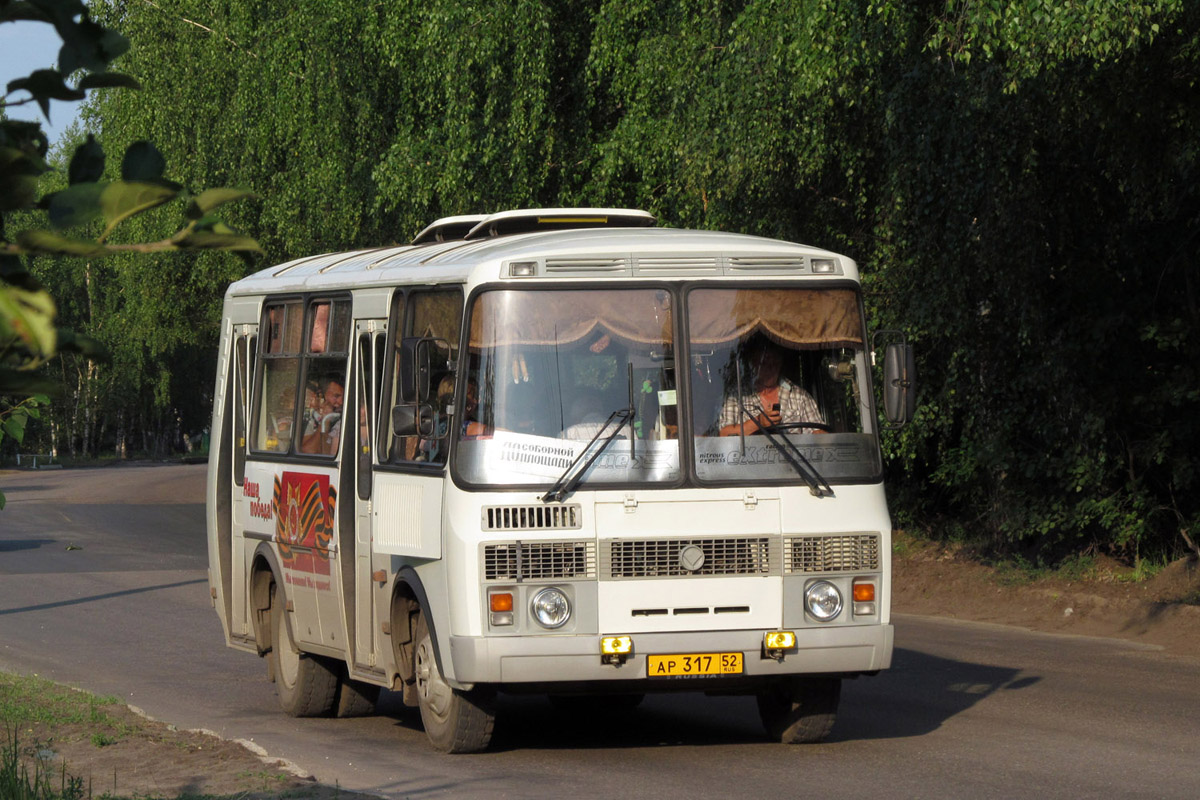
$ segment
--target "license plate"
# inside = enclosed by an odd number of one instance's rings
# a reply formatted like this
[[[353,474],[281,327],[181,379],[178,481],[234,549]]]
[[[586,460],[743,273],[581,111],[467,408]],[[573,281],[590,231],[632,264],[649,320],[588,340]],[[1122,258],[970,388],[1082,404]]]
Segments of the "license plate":
[[[678,677],[741,674],[743,670],[743,654],[739,652],[727,653],[654,655],[647,656],[647,676],[652,678],[657,677]]]

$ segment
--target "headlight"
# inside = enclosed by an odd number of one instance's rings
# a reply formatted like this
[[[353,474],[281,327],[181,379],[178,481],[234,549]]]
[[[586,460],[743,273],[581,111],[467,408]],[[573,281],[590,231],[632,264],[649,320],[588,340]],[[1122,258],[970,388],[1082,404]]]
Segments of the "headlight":
[[[531,603],[531,611],[533,616],[539,624],[546,628],[552,629],[560,627],[568,621],[571,613],[570,602],[564,592],[556,588],[545,588],[533,596]]]
[[[838,588],[828,581],[818,581],[809,586],[805,592],[805,603],[808,613],[819,621],[828,621],[836,618],[842,609],[843,600]]]

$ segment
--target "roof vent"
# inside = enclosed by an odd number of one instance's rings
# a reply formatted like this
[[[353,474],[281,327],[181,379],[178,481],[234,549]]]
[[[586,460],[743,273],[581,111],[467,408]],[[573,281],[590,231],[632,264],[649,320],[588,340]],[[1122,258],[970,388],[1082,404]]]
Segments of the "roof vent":
[[[478,222],[463,238],[470,240],[522,233],[601,227],[649,227],[654,225],[656,218],[647,212],[633,209],[589,208],[558,208],[554,209],[527,209],[502,212],[487,217]]]

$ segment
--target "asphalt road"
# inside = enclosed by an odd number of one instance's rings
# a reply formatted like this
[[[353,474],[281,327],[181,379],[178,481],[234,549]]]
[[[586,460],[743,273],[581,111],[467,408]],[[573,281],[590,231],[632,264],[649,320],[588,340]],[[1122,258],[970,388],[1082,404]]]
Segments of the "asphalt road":
[[[1118,640],[1035,634],[1012,628],[900,615],[894,668],[875,678],[847,682],[833,737],[821,746],[789,747],[765,741],[752,700],[687,694],[651,697],[636,711],[611,720],[564,717],[541,698],[503,698],[492,749],[480,755],[444,756],[428,749],[417,717],[385,694],[375,718],[295,720],[280,713],[263,661],[225,648],[208,596],[202,501],[203,465],[0,474],[9,505],[0,514],[0,669],[34,674],[121,698],[166,722],[254,741],[275,756],[291,760],[326,783],[392,797],[541,797],[627,795],[673,798],[758,796],[771,797],[1200,797],[1200,663]]]

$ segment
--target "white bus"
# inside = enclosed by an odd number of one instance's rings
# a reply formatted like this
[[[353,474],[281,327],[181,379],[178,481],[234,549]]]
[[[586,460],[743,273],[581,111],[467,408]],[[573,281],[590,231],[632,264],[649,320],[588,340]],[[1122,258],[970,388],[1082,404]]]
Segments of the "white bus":
[[[284,710],[296,716],[369,714],[382,686],[416,706],[433,747],[448,752],[480,751],[490,740],[498,693],[543,693],[564,707],[628,713],[647,692],[678,691],[754,695],[769,736],[785,742],[821,741],[833,726],[842,680],[890,667],[890,527],[857,265],[849,258],[812,247],[743,235],[660,228],[646,212],[616,209],[542,209],[438,220],[408,245],[307,257],[264,270],[231,285],[225,297],[206,497],[211,595],[229,646],[265,656]],[[901,424],[912,415],[911,348],[897,341],[886,348],[886,419]]]

